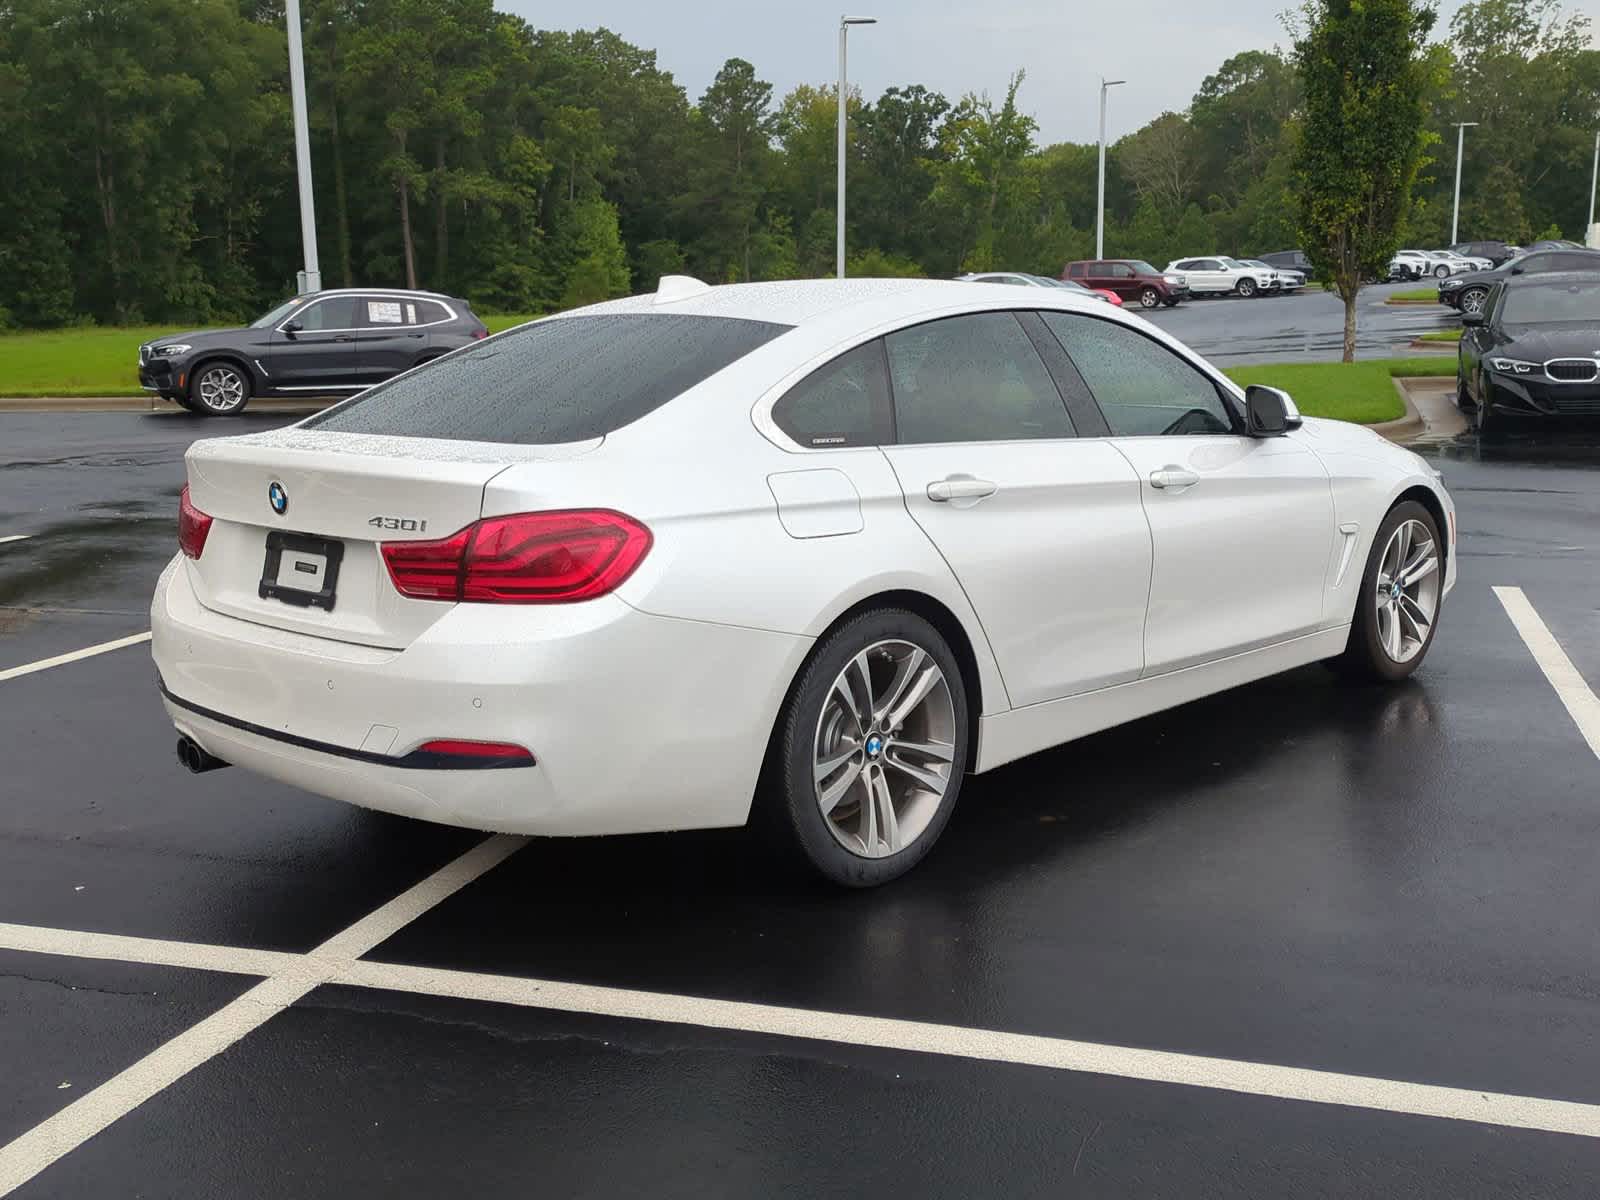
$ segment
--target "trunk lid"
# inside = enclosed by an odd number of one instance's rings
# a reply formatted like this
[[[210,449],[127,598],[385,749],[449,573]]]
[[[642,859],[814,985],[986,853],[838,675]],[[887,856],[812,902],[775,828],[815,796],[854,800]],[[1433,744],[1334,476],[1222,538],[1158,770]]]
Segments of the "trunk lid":
[[[291,428],[270,433],[196,442],[185,455],[191,502],[213,520],[201,558],[184,562],[201,603],[213,611],[275,628],[375,647],[403,649],[453,607],[452,603],[404,598],[395,590],[378,548],[382,542],[443,539],[480,518],[486,484],[508,466],[577,457],[597,447],[601,440],[564,445],[528,446],[321,432]],[[331,581],[331,598],[320,597]]]

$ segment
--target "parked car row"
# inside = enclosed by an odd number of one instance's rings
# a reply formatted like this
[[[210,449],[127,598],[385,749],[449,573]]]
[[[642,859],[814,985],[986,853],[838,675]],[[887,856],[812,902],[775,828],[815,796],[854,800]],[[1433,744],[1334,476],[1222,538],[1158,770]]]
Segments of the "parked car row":
[[[1503,262],[1494,268],[1438,280],[1438,300],[1465,313],[1482,313],[1494,284],[1512,276],[1535,275],[1578,270],[1600,270],[1600,251],[1588,250],[1572,245],[1568,248],[1532,250]]]
[[[1174,306],[1184,299],[1228,295],[1243,297],[1289,293],[1306,286],[1312,267],[1301,250],[1277,252],[1250,260],[1221,255],[1172,260],[1164,270],[1138,259],[1079,260],[1067,263],[1060,280],[1112,294],[1127,303],[1136,303],[1146,309]]]
[[[385,289],[335,289],[294,297],[242,328],[196,331],[160,337],[138,347],[138,375],[142,387],[201,415],[237,415],[254,396],[344,395],[363,390],[488,335],[487,328],[464,299],[433,293]]]
[[[1060,288],[1089,294],[1102,301],[1120,308],[1123,303],[1122,298],[1112,291],[1086,287],[1075,281],[1064,279],[1052,279],[1048,277],[1024,272],[986,272],[966,274],[956,277],[958,281],[1000,284],[1015,286]]]

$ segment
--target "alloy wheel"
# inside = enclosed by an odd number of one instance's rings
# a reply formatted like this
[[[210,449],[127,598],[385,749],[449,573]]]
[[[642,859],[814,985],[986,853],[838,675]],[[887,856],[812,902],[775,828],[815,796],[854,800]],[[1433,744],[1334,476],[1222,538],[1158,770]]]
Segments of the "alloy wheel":
[[[209,410],[220,413],[230,412],[244,402],[244,379],[236,369],[221,365],[215,365],[203,371],[198,384],[198,393],[201,403]]]
[[[1141,291],[1139,299],[1142,306],[1147,309],[1154,309],[1160,304],[1160,297],[1154,288],[1147,288]]]
[[[933,656],[908,640],[893,639],[876,642],[853,657],[837,675],[824,700],[814,739],[813,765],[814,797],[832,836],[848,852],[864,858],[884,858],[910,846],[929,828],[950,786],[956,739],[955,712],[949,684]]]
[[[1468,313],[1482,313],[1487,293],[1479,289],[1470,289],[1461,296],[1461,311]]]
[[[1423,650],[1428,641],[1438,609],[1441,585],[1440,560],[1433,534],[1421,521],[1409,519],[1397,526],[1386,545],[1377,574],[1375,596],[1378,640],[1386,655],[1396,664],[1408,662]]]

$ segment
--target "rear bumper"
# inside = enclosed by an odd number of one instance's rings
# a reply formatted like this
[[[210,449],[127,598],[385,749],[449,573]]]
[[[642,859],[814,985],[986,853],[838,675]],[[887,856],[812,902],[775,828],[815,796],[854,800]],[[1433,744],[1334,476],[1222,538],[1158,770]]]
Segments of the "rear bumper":
[[[458,605],[403,651],[383,650],[278,630],[201,607],[180,558],[163,573],[152,604],[152,652],[162,680],[164,704],[176,727],[218,758],[307,791],[381,811],[477,829],[552,835],[610,834],[737,825],[745,822],[777,709],[811,641],[803,637],[646,615],[611,596],[568,607]],[[528,747],[535,761],[498,769],[436,768],[412,755],[418,746],[437,737],[506,742]]]

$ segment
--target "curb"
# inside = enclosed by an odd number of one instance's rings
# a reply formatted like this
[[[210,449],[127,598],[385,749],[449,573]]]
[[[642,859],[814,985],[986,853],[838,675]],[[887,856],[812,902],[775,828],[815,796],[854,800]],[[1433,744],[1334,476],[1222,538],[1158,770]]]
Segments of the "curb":
[[[1425,306],[1438,307],[1449,307],[1436,300],[1405,300],[1389,298],[1381,302],[1386,305],[1400,307],[1421,307]]]
[[[126,396],[91,397],[0,397],[0,412],[76,412],[80,413],[135,412],[184,416],[190,415],[177,404],[141,394]],[[251,401],[247,412],[262,412],[303,413],[319,411],[337,401],[333,399],[259,398]]]
[[[1396,442],[1404,442],[1423,432],[1426,426],[1422,416],[1400,379],[1391,378],[1392,383],[1400,396],[1405,407],[1405,415],[1392,421],[1372,424],[1367,427],[1387,439]]]
[[[1407,349],[1425,351],[1432,351],[1446,354],[1454,351],[1458,348],[1456,342],[1425,341],[1414,339],[1405,345]]]

